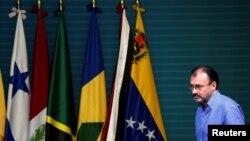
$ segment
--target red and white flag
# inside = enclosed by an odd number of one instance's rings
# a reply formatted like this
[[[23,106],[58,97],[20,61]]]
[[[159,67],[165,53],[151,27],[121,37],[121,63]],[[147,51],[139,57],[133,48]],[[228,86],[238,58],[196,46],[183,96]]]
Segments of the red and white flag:
[[[47,100],[49,89],[49,64],[48,45],[47,41],[46,30],[44,22],[44,17],[46,14],[42,9],[34,8],[33,9],[34,11],[38,13],[37,25],[35,41],[34,48],[34,55],[32,79],[31,90],[32,96],[31,94],[30,113],[29,134],[29,140],[35,140],[44,141],[45,139],[45,132],[46,118],[47,104]]]

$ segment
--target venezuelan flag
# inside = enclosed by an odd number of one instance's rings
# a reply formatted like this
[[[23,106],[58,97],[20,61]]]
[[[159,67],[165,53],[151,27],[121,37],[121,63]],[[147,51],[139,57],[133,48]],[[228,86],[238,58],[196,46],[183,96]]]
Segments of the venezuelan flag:
[[[130,140],[136,141],[147,140],[151,141],[153,140],[162,141],[166,141],[167,137],[165,131],[161,113],[160,106],[157,94],[153,73],[149,51],[147,44],[145,32],[141,14],[144,10],[137,5],[133,7],[137,12],[136,25],[136,30],[134,40],[134,50],[132,67],[131,72],[131,77],[128,96],[127,103],[127,107],[126,111],[124,133],[123,140],[128,141],[132,141]]]

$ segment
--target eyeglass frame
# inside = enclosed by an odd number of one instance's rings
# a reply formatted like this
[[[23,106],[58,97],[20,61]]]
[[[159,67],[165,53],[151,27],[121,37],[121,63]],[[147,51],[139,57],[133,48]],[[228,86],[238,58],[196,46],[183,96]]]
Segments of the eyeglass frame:
[[[191,91],[194,89],[199,91],[203,89],[201,88],[207,87],[205,86],[212,85],[210,84],[214,81],[210,81],[208,84],[204,85],[196,84],[198,85],[192,85],[194,86],[190,85],[189,88]]]

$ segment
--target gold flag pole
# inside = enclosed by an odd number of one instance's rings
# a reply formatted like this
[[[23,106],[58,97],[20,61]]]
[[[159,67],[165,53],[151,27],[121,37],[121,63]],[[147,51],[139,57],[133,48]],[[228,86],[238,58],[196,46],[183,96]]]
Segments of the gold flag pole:
[[[146,10],[145,9],[141,7],[140,8],[140,4],[139,0],[134,0],[136,1],[134,5],[133,4],[133,9],[136,11],[138,11],[142,13]]]
[[[20,9],[20,0],[18,0],[16,1],[17,9]]]
[[[96,2],[96,0],[92,0],[92,4],[93,8],[95,8]]]
[[[63,7],[63,0],[60,0],[59,3],[59,9],[62,13]]]
[[[124,8],[124,0],[121,0],[121,7]]]
[[[41,7],[41,1],[43,0],[39,0],[37,1],[38,3],[38,9],[42,8]]]
[[[136,0],[136,6],[139,7],[139,0]]]

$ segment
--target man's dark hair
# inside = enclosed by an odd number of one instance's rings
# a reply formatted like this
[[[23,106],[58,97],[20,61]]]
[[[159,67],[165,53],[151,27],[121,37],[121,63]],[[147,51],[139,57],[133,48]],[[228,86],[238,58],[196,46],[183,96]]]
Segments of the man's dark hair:
[[[210,66],[198,66],[194,68],[191,70],[191,75],[194,75],[195,77],[197,70],[199,70],[206,73],[208,76],[210,80],[210,82],[215,81],[217,84],[216,89],[218,89],[219,85],[219,78],[217,73],[214,68],[213,68]]]

